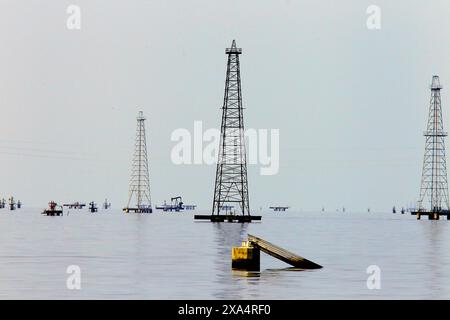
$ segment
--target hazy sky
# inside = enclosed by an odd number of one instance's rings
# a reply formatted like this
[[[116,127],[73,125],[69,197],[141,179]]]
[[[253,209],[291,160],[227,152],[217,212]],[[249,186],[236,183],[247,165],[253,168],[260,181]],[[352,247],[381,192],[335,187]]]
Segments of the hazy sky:
[[[249,167],[250,206],[254,209],[275,204],[290,205],[300,209],[339,208],[346,206],[348,210],[389,210],[394,203],[399,206],[418,200],[426,120],[432,74],[438,74],[444,87],[442,93],[445,127],[450,130],[450,4],[449,0],[419,1],[260,1],[171,1],[135,0],[131,1],[93,0],[56,1],[52,0],[0,0],[0,197],[14,195],[27,205],[45,207],[48,201],[101,201],[107,196],[116,208],[126,204],[137,113],[141,108],[147,117],[150,165],[151,191],[154,205],[181,193],[187,203],[196,203],[203,208],[210,208],[212,203],[215,166],[199,165],[173,165],[169,154],[175,143],[170,140],[171,133],[178,128],[193,130],[194,120],[202,120],[204,128],[219,128],[226,67],[225,49],[234,38],[242,49],[241,70],[246,128],[280,128],[280,172],[273,176],[261,176],[257,165]],[[81,7],[81,30],[68,30],[66,9],[71,3]],[[381,8],[381,30],[368,30],[366,8],[373,3]]]

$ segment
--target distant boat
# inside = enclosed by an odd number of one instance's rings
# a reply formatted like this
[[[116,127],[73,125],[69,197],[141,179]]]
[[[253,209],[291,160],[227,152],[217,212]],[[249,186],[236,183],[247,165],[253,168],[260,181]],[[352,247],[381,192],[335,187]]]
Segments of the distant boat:
[[[81,203],[77,201],[78,202],[70,203],[63,204],[64,207],[68,207],[70,209],[84,209],[82,208],[86,206],[86,204],[85,203]]]
[[[92,213],[94,213],[98,211],[97,204],[93,201],[89,203],[89,211]]]
[[[274,211],[281,211],[283,212],[290,208],[289,206],[272,206],[268,208],[271,209]]]

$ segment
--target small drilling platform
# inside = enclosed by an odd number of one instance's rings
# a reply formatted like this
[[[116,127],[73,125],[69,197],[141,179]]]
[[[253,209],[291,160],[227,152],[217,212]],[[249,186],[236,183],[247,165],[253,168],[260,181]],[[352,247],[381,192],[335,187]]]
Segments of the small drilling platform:
[[[420,193],[417,208],[411,211],[411,215],[416,215],[418,220],[423,216],[428,216],[428,220],[439,220],[440,216],[446,216],[448,221],[450,218],[448,188],[446,164],[445,145],[444,139],[448,134],[444,131],[441,102],[441,91],[442,87],[438,75],[432,76],[431,91],[431,96],[429,109],[427,129],[424,133],[425,139],[425,150],[422,173]]]
[[[129,194],[127,206],[122,210],[126,213],[132,212],[139,213],[152,213],[152,209],[150,193],[150,186],[148,164],[147,148],[145,128],[145,118],[142,111],[140,111],[137,117],[137,122],[135,147],[132,165],[132,170],[129,188]]]

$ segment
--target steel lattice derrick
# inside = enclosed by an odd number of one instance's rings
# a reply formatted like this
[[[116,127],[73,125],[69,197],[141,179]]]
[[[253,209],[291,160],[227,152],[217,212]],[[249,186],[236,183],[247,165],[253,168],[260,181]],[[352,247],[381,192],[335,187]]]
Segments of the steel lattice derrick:
[[[226,49],[226,53],[228,58],[224,98],[222,110],[222,115],[220,145],[216,173],[213,205],[212,214],[219,215],[223,207],[232,205],[236,205],[240,214],[245,215],[250,215],[248,189],[246,155],[242,100],[239,56],[242,52],[242,49],[236,47],[234,39],[231,48]]]
[[[438,76],[433,76],[432,80],[430,104],[428,116],[427,130],[424,132],[425,140],[425,149],[422,174],[420,194],[418,204],[419,210],[427,210],[425,207],[429,205],[431,213],[449,209],[449,201],[448,190],[447,171],[445,151],[445,143],[444,138],[448,135],[444,131],[442,114],[441,97],[440,91],[442,88]]]

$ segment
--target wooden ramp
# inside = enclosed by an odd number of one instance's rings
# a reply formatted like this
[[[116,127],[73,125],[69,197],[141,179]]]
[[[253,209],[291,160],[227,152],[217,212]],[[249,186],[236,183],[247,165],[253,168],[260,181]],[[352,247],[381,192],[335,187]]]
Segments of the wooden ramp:
[[[270,255],[275,258],[285,262],[297,268],[308,269],[318,269],[323,267],[313,262],[295,254],[288,251],[260,238],[248,234],[248,240],[253,246],[258,248],[262,251]]]

